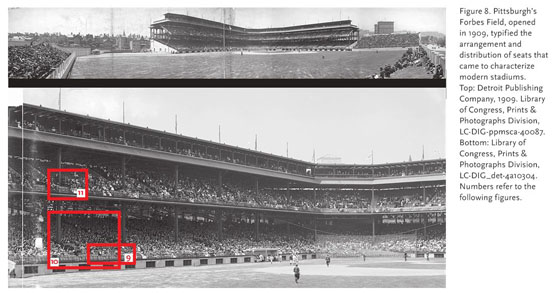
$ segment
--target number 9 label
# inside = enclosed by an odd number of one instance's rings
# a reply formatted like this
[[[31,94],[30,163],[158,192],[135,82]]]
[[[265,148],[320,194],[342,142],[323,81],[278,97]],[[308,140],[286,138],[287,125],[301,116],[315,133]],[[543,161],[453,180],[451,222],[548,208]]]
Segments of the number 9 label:
[[[130,254],[124,254],[124,262],[130,262],[130,263],[134,261],[133,257],[133,253],[128,253]]]

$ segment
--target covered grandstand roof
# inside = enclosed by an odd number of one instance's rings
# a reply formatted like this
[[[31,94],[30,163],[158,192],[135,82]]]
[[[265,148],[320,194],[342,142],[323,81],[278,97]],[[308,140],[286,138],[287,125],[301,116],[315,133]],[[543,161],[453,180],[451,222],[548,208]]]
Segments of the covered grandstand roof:
[[[398,162],[378,164],[317,164],[305,161],[245,148],[206,140],[182,135],[169,132],[152,129],[147,127],[143,127],[121,122],[68,112],[36,105],[24,103],[22,106],[14,107],[9,107],[10,112],[19,113],[24,109],[27,111],[34,111],[42,117],[58,117],[64,119],[72,119],[79,120],[92,124],[99,123],[112,125],[112,127],[120,127],[138,131],[149,132],[153,135],[157,135],[192,140],[201,143],[243,152],[263,156],[267,156],[276,159],[278,159],[309,167],[324,168],[367,168],[392,167],[434,165],[445,164],[445,159],[437,159],[419,160],[407,162]]]

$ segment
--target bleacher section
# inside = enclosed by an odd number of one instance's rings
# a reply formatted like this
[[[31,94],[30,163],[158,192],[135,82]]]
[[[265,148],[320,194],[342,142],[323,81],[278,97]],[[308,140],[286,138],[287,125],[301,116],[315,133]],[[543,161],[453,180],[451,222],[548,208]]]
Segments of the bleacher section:
[[[355,48],[361,49],[366,48],[382,48],[403,47],[401,48],[415,47],[419,46],[420,42],[419,34],[413,33],[408,34],[379,34],[367,36],[362,37],[358,42]]]
[[[42,44],[19,46],[8,46],[8,78],[13,79],[45,79],[63,63],[70,55],[70,53],[65,52],[45,43],[40,43]]]

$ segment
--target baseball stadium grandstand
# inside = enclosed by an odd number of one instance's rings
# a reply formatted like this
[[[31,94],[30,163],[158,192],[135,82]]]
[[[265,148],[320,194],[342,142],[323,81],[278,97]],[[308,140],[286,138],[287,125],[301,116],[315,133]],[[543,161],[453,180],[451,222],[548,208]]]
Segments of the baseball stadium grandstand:
[[[445,159],[366,165],[318,164],[151,129],[28,104],[9,108],[8,155],[9,226],[8,243],[9,260],[15,263],[14,277],[31,276],[63,271],[65,265],[86,266],[88,243],[116,243],[119,220],[113,216],[64,214],[47,215],[47,211],[121,211],[121,243],[136,243],[136,264],[121,266],[127,269],[135,268],[254,262],[270,260],[287,261],[292,254],[309,261],[329,254],[334,257],[377,256],[402,257],[405,253],[413,257],[444,258],[446,252],[445,231]],[[90,256],[92,261],[113,261],[131,251],[127,246],[118,254],[115,247],[90,247]],[[55,196],[76,197],[76,190],[83,188],[88,183],[88,201],[47,201],[47,189]],[[51,168],[88,169],[88,175],[76,171],[48,174]],[[58,270],[46,269],[48,256],[58,258],[61,266]],[[47,223],[50,223],[50,239],[47,239]],[[51,243],[48,254],[47,242]]]
[[[253,29],[240,27],[229,24],[204,19],[191,16],[172,13],[165,13],[164,19],[153,22],[150,27],[151,41],[151,49],[156,52],[176,52],[223,51],[259,49],[288,50],[313,49],[343,50],[347,49],[357,41],[359,29],[348,20],[335,21],[285,27]]]

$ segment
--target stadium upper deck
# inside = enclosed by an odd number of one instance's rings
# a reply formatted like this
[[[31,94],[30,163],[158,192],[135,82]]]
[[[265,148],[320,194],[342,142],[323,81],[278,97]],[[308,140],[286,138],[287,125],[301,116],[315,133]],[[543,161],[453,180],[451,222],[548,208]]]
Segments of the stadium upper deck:
[[[374,184],[396,184],[408,182],[435,181],[445,180],[445,159],[370,165],[348,165],[344,164],[334,165],[317,164],[253,150],[132,125],[28,104],[9,108],[9,127],[31,130],[36,135],[23,135],[20,130],[9,131],[10,138],[32,138],[36,140],[42,140],[46,143],[65,144],[88,148],[92,150],[108,151],[124,154],[132,153],[143,157],[189,164],[294,181],[309,184],[343,185],[350,179],[355,184],[369,185]],[[69,139],[76,136],[80,141]]]
[[[348,20],[337,21],[275,28],[244,28],[228,24],[180,14],[166,13],[164,19],[156,21],[150,26],[151,39],[180,51],[184,51],[200,49],[209,49],[226,50],[242,48],[256,48],[329,47],[346,47],[357,41],[359,29]]]

